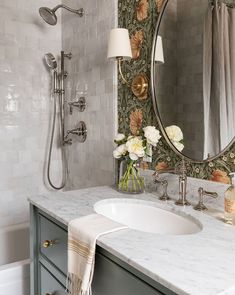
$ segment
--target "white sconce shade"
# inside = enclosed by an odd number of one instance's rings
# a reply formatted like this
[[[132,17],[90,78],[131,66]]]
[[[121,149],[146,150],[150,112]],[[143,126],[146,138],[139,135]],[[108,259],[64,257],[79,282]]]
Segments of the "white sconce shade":
[[[110,59],[116,59],[117,57],[121,57],[126,60],[131,59],[132,57],[131,45],[130,42],[129,33],[127,29],[120,28],[116,28],[111,30],[109,40],[108,47],[108,51],[107,58]]]
[[[157,42],[155,50],[155,62],[158,64],[163,64],[164,62],[164,56],[163,47],[162,38],[161,36],[157,36]]]
[[[110,34],[108,46],[108,51],[107,58],[117,61],[118,67],[118,71],[123,84],[125,84],[130,87],[134,95],[141,100],[147,99],[148,95],[148,80],[147,76],[143,73],[138,75],[131,81],[127,80],[124,75],[122,69],[122,64],[125,62],[123,61],[132,59],[132,55],[131,44],[128,30],[123,28],[115,28],[110,31]]]

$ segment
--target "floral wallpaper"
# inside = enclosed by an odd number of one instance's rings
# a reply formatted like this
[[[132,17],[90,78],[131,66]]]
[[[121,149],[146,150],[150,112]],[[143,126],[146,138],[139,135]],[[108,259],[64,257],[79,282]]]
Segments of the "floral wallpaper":
[[[150,78],[151,56],[152,41],[158,14],[164,1],[165,0],[119,0],[118,7],[119,27],[127,28],[130,32],[130,36],[133,59],[123,64],[123,71],[128,80],[132,80],[137,74],[144,73]],[[118,92],[118,112],[119,132],[136,135],[140,126],[144,127],[148,125],[153,125],[157,126],[156,118],[153,109],[150,88],[147,99],[139,100],[133,95],[131,89],[123,83],[119,75]],[[226,183],[230,182],[229,173],[235,170],[235,143],[231,148],[224,153],[224,155],[208,163],[201,164],[190,162],[186,163],[188,164],[188,176]],[[162,138],[159,143],[153,154],[153,162],[150,166],[147,162],[140,165],[144,168],[161,169],[173,167],[181,160],[170,148],[164,139]]]

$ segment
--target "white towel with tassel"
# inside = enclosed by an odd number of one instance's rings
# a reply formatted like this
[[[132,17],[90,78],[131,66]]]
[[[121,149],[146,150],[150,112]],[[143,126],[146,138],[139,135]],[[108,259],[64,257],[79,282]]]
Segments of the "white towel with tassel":
[[[93,214],[84,217],[73,220],[69,223],[68,230],[68,268],[67,289],[71,295],[91,295],[91,285],[93,277],[94,269],[96,242],[97,238],[103,235],[120,230],[128,228],[123,225],[113,221],[107,218],[102,215],[97,214]]]

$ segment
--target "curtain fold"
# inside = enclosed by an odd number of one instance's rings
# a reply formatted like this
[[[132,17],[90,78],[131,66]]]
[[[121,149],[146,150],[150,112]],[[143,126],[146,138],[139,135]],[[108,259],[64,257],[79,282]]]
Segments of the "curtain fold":
[[[209,7],[205,18],[204,31],[203,80],[204,117],[204,159],[217,154],[229,144],[234,137],[235,123],[235,9],[229,8],[224,4],[216,0],[213,7]]]

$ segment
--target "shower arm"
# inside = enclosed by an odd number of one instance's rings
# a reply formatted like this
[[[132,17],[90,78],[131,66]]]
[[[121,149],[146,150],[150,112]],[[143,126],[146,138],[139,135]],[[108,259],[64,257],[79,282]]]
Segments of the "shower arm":
[[[54,12],[56,12],[59,8],[63,8],[73,13],[75,13],[79,15],[79,16],[83,16],[84,12],[83,8],[76,10],[77,9],[73,9],[65,5],[61,4],[59,5],[58,5],[51,10]]]

